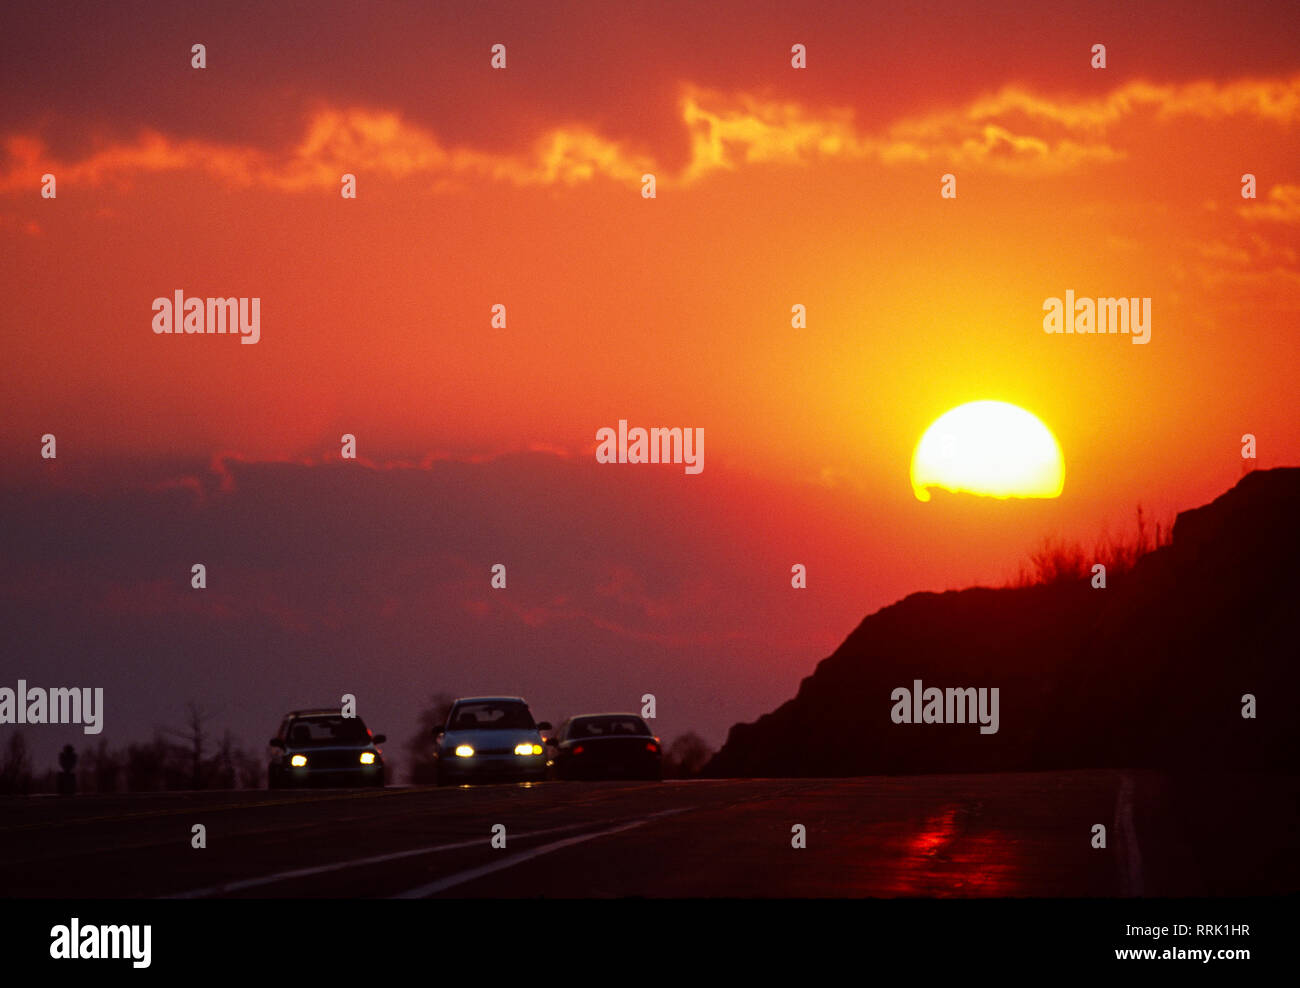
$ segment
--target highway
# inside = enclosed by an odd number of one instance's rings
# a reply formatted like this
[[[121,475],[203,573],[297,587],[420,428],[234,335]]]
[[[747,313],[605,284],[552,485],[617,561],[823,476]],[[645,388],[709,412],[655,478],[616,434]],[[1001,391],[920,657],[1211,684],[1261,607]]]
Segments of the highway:
[[[1171,778],[1148,771],[1101,771],[824,779],[670,781],[662,783],[546,783],[449,788],[395,787],[379,790],[234,791],[0,798],[0,888],[6,898],[267,897],[271,898],[576,897],[1034,897],[1261,895],[1300,890],[1295,811],[1300,784],[1296,777]],[[1106,848],[1092,847],[1095,824],[1106,827]],[[206,848],[191,846],[195,824],[205,827]],[[795,825],[804,827],[806,847],[792,847]]]

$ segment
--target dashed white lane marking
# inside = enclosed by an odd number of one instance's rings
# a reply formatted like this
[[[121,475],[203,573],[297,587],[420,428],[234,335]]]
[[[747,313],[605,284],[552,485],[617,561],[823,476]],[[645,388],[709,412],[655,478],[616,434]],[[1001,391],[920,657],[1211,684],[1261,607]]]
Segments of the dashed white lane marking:
[[[684,809],[672,809],[653,814],[645,818],[595,832],[587,833],[549,843],[489,864],[456,873],[396,895],[398,899],[424,898],[453,887],[514,866],[543,855],[591,840],[641,827],[655,819],[682,812]]]
[[[161,897],[180,899],[208,897],[293,879],[312,876],[350,868],[383,863],[421,855],[461,849],[483,845],[488,838],[482,837],[464,841],[406,850],[317,866],[288,870],[197,889]],[[591,825],[588,822],[533,831],[514,835],[515,840],[570,831]]]
[[[1123,891],[1124,896],[1141,896],[1143,892],[1142,863],[1133,816],[1133,802],[1135,783],[1129,774],[1125,773],[1121,775],[1116,801],[1114,828],[1116,833]]]

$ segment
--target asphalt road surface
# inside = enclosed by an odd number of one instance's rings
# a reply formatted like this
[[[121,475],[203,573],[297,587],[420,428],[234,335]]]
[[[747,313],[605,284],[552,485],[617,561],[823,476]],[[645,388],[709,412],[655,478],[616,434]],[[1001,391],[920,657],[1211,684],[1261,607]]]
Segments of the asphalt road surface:
[[[1081,771],[1018,774],[643,783],[555,782],[431,789],[200,792],[0,798],[0,895],[7,897],[590,897],[1199,896],[1275,894],[1300,890],[1297,777],[1232,776],[1175,778],[1142,771]],[[192,848],[193,825],[206,828],[206,848]],[[1095,824],[1105,825],[1106,848],[1092,847]],[[791,846],[796,824],[806,829],[806,848]],[[504,827],[505,847],[492,846],[495,826]]]

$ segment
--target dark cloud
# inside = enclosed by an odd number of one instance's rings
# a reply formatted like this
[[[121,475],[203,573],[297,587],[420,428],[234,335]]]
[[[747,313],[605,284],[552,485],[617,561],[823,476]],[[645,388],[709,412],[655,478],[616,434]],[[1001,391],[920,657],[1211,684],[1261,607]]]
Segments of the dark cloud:
[[[525,453],[474,463],[440,460],[419,468],[225,461],[162,478],[163,464],[116,464],[110,476],[87,475],[59,486],[32,481],[0,491],[0,512],[9,527],[0,618],[8,634],[0,684],[103,686],[106,700],[105,737],[119,745],[179,719],[185,701],[194,697],[246,740],[268,737],[282,711],[355,693],[375,728],[404,739],[413,727],[419,702],[435,692],[522,692],[550,720],[587,709],[634,708],[645,691],[657,694],[662,734],[696,729],[719,742],[726,727],[782,698],[824,652],[819,608],[793,605],[781,539],[753,528],[753,514],[743,507],[719,524],[719,504],[744,505],[743,478],[681,475],[672,467],[606,467],[553,454]],[[76,730],[29,727],[38,756],[48,756]],[[507,565],[508,589],[489,589],[490,566]],[[190,566],[206,565],[208,589],[190,589]],[[832,626],[848,632],[848,614]],[[123,482],[133,469],[143,481]]]
[[[0,19],[0,130],[40,130],[59,160],[82,153],[98,136],[119,139],[146,126],[178,136],[275,148],[298,135],[303,114],[315,103],[393,109],[456,144],[514,152],[548,126],[582,120],[614,139],[655,146],[656,156],[678,165],[687,151],[675,100],[682,82],[728,90],[759,90],[780,98],[853,107],[868,127],[939,102],[959,104],[987,88],[991,64],[1005,77],[1053,91],[1090,91],[1098,82],[1085,57],[1092,42],[1110,44],[1107,86],[1135,77],[1175,80],[1291,71],[1300,41],[1300,23],[1283,5],[1244,16],[1225,3],[1054,4],[1048,32],[1030,2],[976,8],[961,0],[915,7],[816,2],[758,6],[751,3],[711,4],[705,18],[696,2],[646,2],[593,7],[586,3],[387,3],[374,10],[348,3],[266,5],[254,2],[166,5],[151,3],[10,5]],[[496,41],[509,45],[510,69],[491,74],[488,53]],[[788,51],[795,40],[809,46],[809,70],[789,70]],[[208,69],[191,70],[188,51],[196,41],[208,46]]]

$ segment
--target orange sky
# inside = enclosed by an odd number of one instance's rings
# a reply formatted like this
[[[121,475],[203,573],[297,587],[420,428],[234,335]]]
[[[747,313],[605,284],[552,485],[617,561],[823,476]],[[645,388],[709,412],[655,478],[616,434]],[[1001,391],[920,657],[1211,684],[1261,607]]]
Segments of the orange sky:
[[[1224,6],[1068,9],[1057,26],[1034,27],[1012,6],[972,23],[956,8],[934,14],[948,32],[913,14],[874,24],[857,11],[801,19],[798,10],[699,27],[683,6],[635,5],[590,22],[578,7],[559,6],[543,23],[495,5],[453,24],[408,8],[385,27],[353,35],[345,12],[320,17],[306,50],[275,47],[306,28],[284,17],[244,12],[227,24],[168,14],[145,30],[123,18],[96,51],[58,45],[47,25],[12,23],[0,146],[0,233],[6,352],[0,446],[14,482],[39,482],[38,436],[58,435],[60,476],[107,463],[126,481],[141,458],[331,461],[349,431],[368,462],[476,459],[530,448],[578,465],[591,459],[597,429],[618,423],[705,428],[704,476],[669,467],[627,468],[611,482],[637,486],[654,469],[657,504],[678,498],[739,539],[757,529],[777,560],[828,554],[809,582],[823,597],[791,672],[727,712],[747,716],[789,688],[866,613],[905,592],[1002,579],[1045,534],[1083,538],[1126,526],[1139,500],[1161,517],[1213,498],[1241,475],[1240,435],[1257,435],[1260,467],[1300,463],[1297,392],[1300,266],[1300,47],[1284,14],[1242,19]],[[1067,481],[1059,503],[914,501],[908,481],[909,454],[926,425],[955,404],[983,398],[1011,401],[1039,415],[1063,446]],[[261,297],[261,342],[153,335],[150,302],[181,288],[192,294]],[[1042,301],[1071,289],[1084,296],[1151,296],[1152,342],[1043,334]],[[189,44],[207,38],[209,68],[189,68]],[[792,42],[809,43],[809,69],[788,67]],[[492,72],[487,48],[508,43],[509,69]],[[1089,69],[1089,47],[1109,43],[1109,67]],[[339,197],[342,173],[357,174],[359,198]],[[958,199],[939,198],[940,176],[956,174]],[[1242,173],[1257,175],[1258,200],[1240,197]],[[792,304],[808,306],[808,328],[790,328]],[[43,173],[57,176],[58,199],[39,197]],[[508,306],[508,328],[490,328],[489,308]],[[657,199],[639,195],[643,172],[657,175]]]

